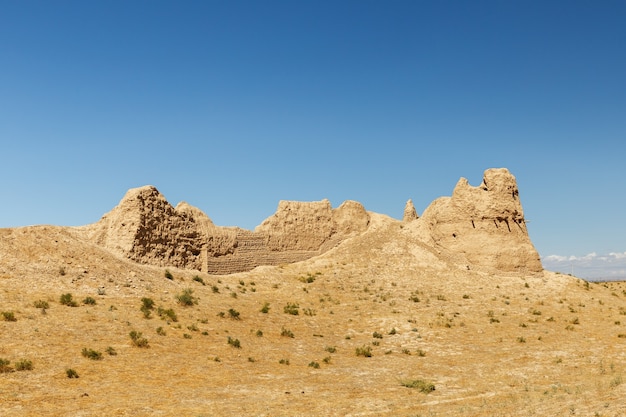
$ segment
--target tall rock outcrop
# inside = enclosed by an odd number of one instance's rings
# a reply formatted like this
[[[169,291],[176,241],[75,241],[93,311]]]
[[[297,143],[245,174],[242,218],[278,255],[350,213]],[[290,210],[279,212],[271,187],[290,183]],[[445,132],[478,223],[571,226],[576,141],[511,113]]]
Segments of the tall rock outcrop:
[[[442,197],[434,201],[424,212],[420,220],[421,235],[435,248],[455,263],[481,270],[507,272],[535,273],[543,270],[539,256],[529,237],[515,177],[505,168],[485,170],[481,185],[472,187],[464,177],[459,180],[451,197]]]
[[[418,215],[411,199],[409,199],[406,204],[404,210],[403,217],[403,221],[405,222],[409,222],[418,219]]]

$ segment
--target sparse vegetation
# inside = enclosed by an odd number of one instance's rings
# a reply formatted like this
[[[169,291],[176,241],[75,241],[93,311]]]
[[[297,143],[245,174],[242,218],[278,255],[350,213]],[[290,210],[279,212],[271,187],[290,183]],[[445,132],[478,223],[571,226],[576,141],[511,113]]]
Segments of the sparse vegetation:
[[[177,315],[173,309],[164,309],[160,307],[157,309],[157,313],[162,319],[167,320],[171,320],[172,322],[176,322],[179,320],[178,319]]]
[[[112,347],[110,346],[105,349],[105,351],[106,353],[111,356],[115,356],[117,355],[117,351]]]
[[[39,308],[40,309],[45,310],[49,308],[49,304],[47,301],[43,300],[38,300],[33,303],[33,304],[35,308]]]
[[[192,278],[192,280],[195,282],[197,282],[205,286],[206,284],[202,278],[199,276],[197,275]]]
[[[193,290],[189,288],[183,290],[181,294],[177,295],[176,298],[179,304],[183,306],[192,306],[198,304],[198,300],[197,298],[193,296]]]
[[[382,339],[383,337],[384,336],[380,333],[375,331],[376,332],[373,332],[372,336],[373,338]]]
[[[295,337],[293,332],[290,330],[283,327],[281,330],[281,336],[286,337],[293,338]]]
[[[291,364],[290,363],[289,359],[284,359],[284,358],[279,360],[279,364],[287,365]]]
[[[325,349],[326,352],[331,353],[336,353],[336,347],[334,346],[326,346]]]
[[[261,313],[266,314],[269,312],[270,308],[270,303],[267,302],[266,301],[260,311]]]
[[[227,343],[231,346],[238,349],[242,347],[241,346],[239,339],[232,338],[231,336],[228,336]]]
[[[81,353],[83,357],[93,360],[101,360],[102,358],[102,353],[92,349],[84,348],[83,348]]]
[[[236,320],[240,320],[240,313],[236,310],[231,308],[228,310],[229,316],[230,318]]]
[[[287,314],[294,315],[299,315],[299,305],[296,303],[288,303],[284,308],[284,312]]]
[[[320,367],[319,363],[315,361],[311,361],[308,365],[308,366],[313,368],[315,369],[319,369]]]
[[[0,358],[0,373],[6,373],[13,372],[14,370],[10,365],[10,361],[2,358]]]
[[[400,383],[402,386],[413,389],[416,389],[423,393],[427,394],[435,390],[435,386],[433,383],[425,381],[421,379],[416,379],[414,380],[401,380]]]
[[[164,273],[165,278],[167,278],[169,280],[174,280],[174,276],[173,275],[167,268]]]
[[[17,320],[13,312],[11,311],[3,311],[1,314],[3,318],[4,321],[13,322],[17,321]]]
[[[92,297],[88,296],[83,300],[83,304],[88,305],[96,305],[96,299],[95,299]]]
[[[73,369],[70,368],[66,369],[66,374],[67,378],[73,379],[75,378],[79,378],[79,376],[77,372]]]
[[[130,337],[133,345],[137,347],[143,348],[147,348],[149,347],[149,343],[147,339],[142,336],[142,333],[134,330],[132,330],[129,334]]]
[[[60,304],[65,305],[71,307],[76,307],[79,305],[73,299],[73,297],[71,293],[65,293],[67,294],[62,294],[60,297]]]
[[[161,336],[165,336],[166,335],[166,331],[162,328],[164,327],[157,327],[156,329],[156,333]]]
[[[357,356],[370,357],[372,356],[372,351],[370,346],[364,345],[365,346],[357,347],[355,350],[355,352]]]

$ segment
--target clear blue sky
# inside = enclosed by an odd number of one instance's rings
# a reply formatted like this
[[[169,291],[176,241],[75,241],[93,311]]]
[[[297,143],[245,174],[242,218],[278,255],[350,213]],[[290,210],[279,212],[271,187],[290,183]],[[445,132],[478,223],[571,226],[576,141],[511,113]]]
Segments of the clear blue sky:
[[[626,1],[154,1],[0,1],[0,142],[2,150],[0,228],[38,224],[79,225],[94,222],[118,203],[127,189],[147,184],[155,185],[173,205],[182,199],[204,210],[217,225],[236,225],[251,229],[274,212],[280,199],[310,201],[328,198],[335,207],[347,199],[360,201],[369,210],[400,218],[407,198],[412,198],[420,215],[433,199],[450,194],[460,176],[478,186],[487,167],[507,167],[517,178],[531,236],[547,267],[583,276],[626,275],[626,22]],[[584,269],[582,257],[594,253],[592,266],[603,270]]]

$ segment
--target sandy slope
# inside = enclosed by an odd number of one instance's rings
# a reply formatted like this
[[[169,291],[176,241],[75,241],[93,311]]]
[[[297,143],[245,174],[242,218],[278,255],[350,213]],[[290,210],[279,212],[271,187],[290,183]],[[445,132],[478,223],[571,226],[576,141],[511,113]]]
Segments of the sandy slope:
[[[591,283],[551,272],[531,276],[495,275],[463,270],[424,244],[402,223],[379,215],[364,235],[350,239],[322,256],[299,263],[226,276],[213,276],[170,268],[175,280],[165,279],[163,268],[139,265],[118,257],[80,238],[74,229],[46,226],[0,230],[0,311],[13,313],[16,321],[0,321],[0,357],[14,363],[22,359],[32,360],[33,370],[0,374],[0,416],[180,415],[185,416],[243,415],[264,416],[491,416],[626,415],[626,286],[622,283]],[[178,322],[162,320],[154,310],[147,319],[140,310],[142,297],[150,297],[158,307],[175,310]],[[434,383],[436,390],[428,394],[402,386],[401,381],[419,379]],[[177,303],[176,296],[189,287],[199,303],[186,307]],[[148,339],[150,348],[134,347],[128,334],[131,330],[140,331]],[[103,360],[91,360],[80,355],[83,347],[103,352]],[[79,307],[67,307],[58,302],[63,293],[72,293]],[[298,316],[284,313],[286,304],[298,304]],[[50,303],[44,314],[32,304],[39,299]],[[357,356],[356,349],[370,347],[372,357]],[[228,337],[241,341],[239,350],[227,344]],[[80,374],[78,379],[66,378],[68,367]],[[94,305],[81,304],[88,295],[98,302]],[[240,313],[239,320],[230,317],[229,310]],[[294,337],[282,336],[283,330],[291,331]],[[206,285],[191,279],[197,274]],[[118,355],[104,353],[110,346]],[[259,311],[269,302],[269,312]],[[155,332],[161,326],[166,335]]]

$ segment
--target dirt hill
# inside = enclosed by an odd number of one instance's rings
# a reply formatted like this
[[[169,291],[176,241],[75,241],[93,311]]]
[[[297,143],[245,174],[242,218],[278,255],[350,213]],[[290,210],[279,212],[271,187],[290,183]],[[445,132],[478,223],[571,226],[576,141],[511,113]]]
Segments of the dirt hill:
[[[0,230],[0,414],[6,416],[188,415],[193,416],[550,416],[571,415],[624,416],[626,387],[626,286],[622,283],[593,283],[543,270],[526,230],[515,179],[507,170],[487,170],[482,184],[474,188],[461,179],[450,196],[436,200],[419,217],[409,203],[403,221],[367,211],[358,203],[348,201],[334,210],[327,201],[310,203],[280,202],[277,212],[253,231],[215,226],[203,212],[182,202],[173,208],[152,186],[129,191],[120,204],[96,224],[77,228],[41,226]],[[205,272],[217,267],[237,273],[218,275]]]

